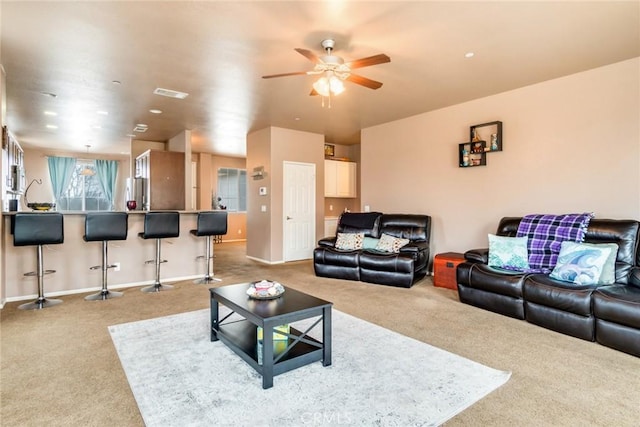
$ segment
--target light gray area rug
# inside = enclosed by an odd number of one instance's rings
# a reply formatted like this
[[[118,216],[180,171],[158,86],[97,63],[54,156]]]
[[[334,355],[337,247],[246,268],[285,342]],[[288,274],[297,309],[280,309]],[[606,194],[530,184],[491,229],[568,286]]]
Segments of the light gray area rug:
[[[493,369],[338,311],[333,309],[333,342],[332,365],[327,367],[317,362],[274,377],[274,386],[263,391],[261,376],[220,341],[211,342],[209,309],[112,326],[109,331],[145,423],[148,427],[185,426],[299,426],[303,425],[396,426],[436,426],[446,421],[505,383],[511,373]],[[310,335],[321,336],[321,328],[316,327],[318,333]],[[305,321],[294,323],[299,326],[310,323]]]

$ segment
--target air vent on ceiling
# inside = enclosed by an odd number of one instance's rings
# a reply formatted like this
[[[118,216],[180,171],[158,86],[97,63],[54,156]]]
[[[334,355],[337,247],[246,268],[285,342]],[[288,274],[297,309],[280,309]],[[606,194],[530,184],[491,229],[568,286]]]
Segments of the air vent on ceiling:
[[[137,124],[133,129],[134,133],[135,132],[143,133],[147,131],[148,127],[148,125],[144,124]]]
[[[153,93],[157,95],[173,98],[181,99],[185,99],[188,95],[188,93],[181,92],[168,89],[160,88],[156,88]]]

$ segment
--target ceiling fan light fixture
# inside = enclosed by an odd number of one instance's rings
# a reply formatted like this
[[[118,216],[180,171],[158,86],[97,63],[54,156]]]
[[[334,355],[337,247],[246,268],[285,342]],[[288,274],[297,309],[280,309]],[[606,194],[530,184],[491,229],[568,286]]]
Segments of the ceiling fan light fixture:
[[[341,94],[345,90],[344,85],[342,81],[331,72],[329,76],[323,76],[316,81],[312,86],[315,91],[321,96],[325,97],[334,96]]]

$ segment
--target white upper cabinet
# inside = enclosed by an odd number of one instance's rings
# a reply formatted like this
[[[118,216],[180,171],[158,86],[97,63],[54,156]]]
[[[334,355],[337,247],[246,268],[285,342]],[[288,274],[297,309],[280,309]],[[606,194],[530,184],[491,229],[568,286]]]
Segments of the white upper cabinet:
[[[357,197],[357,164],[352,162],[329,160],[325,160],[325,197],[346,198],[353,198]]]

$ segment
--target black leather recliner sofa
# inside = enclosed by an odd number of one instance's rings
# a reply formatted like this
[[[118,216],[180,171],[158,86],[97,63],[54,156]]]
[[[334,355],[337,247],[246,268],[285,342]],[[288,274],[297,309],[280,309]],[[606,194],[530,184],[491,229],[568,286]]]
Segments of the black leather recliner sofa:
[[[428,270],[431,217],[426,215],[392,214],[384,214],[377,212],[367,213],[345,213],[341,215],[336,233],[363,233],[365,237],[377,239],[385,234],[404,239],[409,239],[409,243],[399,249],[399,253],[380,252],[373,249],[342,250],[335,247],[337,234],[333,237],[325,237],[318,242],[318,246],[314,251],[314,268],[316,276],[367,282],[408,288],[425,276]]]
[[[466,261],[457,266],[457,281],[460,301],[518,319],[523,319],[540,326],[583,339],[597,342],[640,357],[640,222],[633,220],[591,219],[584,241],[588,243],[615,243],[619,246],[615,266],[615,283],[610,285],[579,285],[552,279],[548,274],[511,272],[488,267],[488,249],[474,249],[464,253]],[[516,235],[521,218],[510,217],[501,219],[496,235],[512,237]]]

